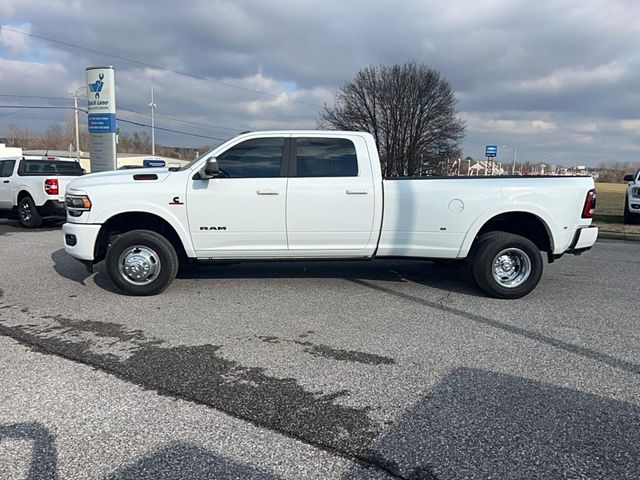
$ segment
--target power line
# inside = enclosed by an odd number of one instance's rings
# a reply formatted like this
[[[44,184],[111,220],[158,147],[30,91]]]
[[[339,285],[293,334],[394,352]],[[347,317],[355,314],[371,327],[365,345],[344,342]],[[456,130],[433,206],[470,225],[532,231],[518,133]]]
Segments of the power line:
[[[274,98],[280,98],[280,95],[275,94],[256,89],[254,89],[216,80],[206,77],[190,74],[183,71],[170,69],[138,60],[85,47],[75,44],[19,30],[4,26],[3,25],[0,29],[4,29],[18,34],[77,49],[104,56],[117,59],[145,67],[163,71],[199,80],[205,81],[224,86],[258,94]],[[309,102],[294,99],[290,99],[291,102],[302,104],[319,108],[323,108],[323,106]]]
[[[232,132],[237,132],[242,130],[242,128],[232,128],[219,126],[198,122],[193,122],[162,114],[155,113],[155,117],[160,117],[165,119],[164,121],[171,123],[179,123],[204,128],[206,127],[219,130],[224,130]],[[117,111],[122,111],[139,115],[146,117],[149,115],[148,112],[142,112],[124,108],[118,107]]]
[[[229,139],[227,139],[191,133],[176,130],[155,126],[154,129],[179,134],[219,141],[225,141]],[[119,122],[136,125],[137,126],[147,127],[151,127],[150,125],[139,122],[132,121],[120,118],[116,120]]]
[[[0,105],[0,108],[20,108],[21,110],[34,109],[64,109],[75,110],[74,106],[36,106],[14,105]],[[86,113],[87,113],[87,110],[81,109],[77,109]],[[11,113],[17,113],[16,111]]]
[[[20,106],[17,106],[13,108],[19,108],[19,109],[13,112],[3,113],[5,114],[0,115],[0,117],[4,117],[18,113],[19,113],[28,109],[29,108],[20,108]],[[70,95],[64,95],[66,96],[54,97],[46,97],[54,100],[65,99]],[[24,98],[38,98],[38,96],[28,97],[25,96]],[[7,94],[1,96],[9,97],[12,95]],[[0,31],[1,29],[3,27],[0,27]]]
[[[43,99],[54,100],[67,99],[65,98],[69,95],[56,97],[52,96],[27,95],[11,94],[0,94],[0,97],[21,98],[26,98]]]
[[[233,128],[225,127],[198,122],[189,121],[163,114],[156,113],[155,116],[167,119],[164,121],[184,124],[203,128],[207,127],[209,128],[229,131],[234,133],[243,130],[242,128]],[[34,95],[8,94],[0,94],[0,97],[17,98],[27,98],[53,100],[68,100],[70,95],[54,97],[56,96]],[[118,111],[123,111],[140,115],[147,117],[148,113],[133,110],[120,107],[118,107]],[[11,112],[8,114],[19,113],[17,112]],[[86,110],[78,109],[84,111]]]
[[[62,109],[75,110],[75,108],[70,106],[38,106],[28,105],[30,106],[22,105],[0,105],[0,108],[19,108],[23,110],[34,109]],[[227,139],[216,137],[203,135],[187,132],[161,127],[155,126],[155,129],[172,133],[220,141],[226,141]],[[151,127],[151,125],[139,122],[118,118],[117,122],[125,123],[145,127]],[[87,110],[79,108],[77,109],[87,114]]]

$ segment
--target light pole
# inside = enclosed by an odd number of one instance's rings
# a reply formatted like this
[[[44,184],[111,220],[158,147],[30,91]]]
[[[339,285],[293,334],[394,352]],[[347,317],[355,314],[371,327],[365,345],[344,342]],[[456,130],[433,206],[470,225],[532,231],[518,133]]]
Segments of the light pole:
[[[515,175],[516,166],[517,154],[517,149],[514,145],[513,148],[513,158],[512,171],[512,175]],[[503,148],[507,148],[509,146],[507,145],[503,145]]]
[[[151,138],[152,156],[155,156],[155,144],[154,113],[155,107],[156,109],[156,105],[154,102],[154,90],[152,86],[151,89],[151,103],[148,104],[151,110]]]
[[[76,159],[79,164],[80,158],[79,133],[78,110],[78,99],[79,93],[88,87],[84,86],[75,90],[73,94],[74,98],[75,127],[75,135],[76,155]]]

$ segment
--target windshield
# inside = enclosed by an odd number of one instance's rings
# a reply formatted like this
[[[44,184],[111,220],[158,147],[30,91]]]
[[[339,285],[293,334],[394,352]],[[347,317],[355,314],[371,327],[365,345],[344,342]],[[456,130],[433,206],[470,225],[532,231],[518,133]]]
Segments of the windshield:
[[[18,175],[23,176],[80,176],[84,173],[81,167],[77,162],[69,161],[41,160],[23,160],[20,164],[18,171]]]

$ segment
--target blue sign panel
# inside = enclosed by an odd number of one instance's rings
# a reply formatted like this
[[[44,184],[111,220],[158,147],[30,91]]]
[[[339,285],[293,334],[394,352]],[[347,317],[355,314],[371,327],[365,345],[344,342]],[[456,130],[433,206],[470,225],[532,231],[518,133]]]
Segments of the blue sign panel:
[[[163,160],[159,159],[144,159],[143,162],[143,167],[147,168],[160,167],[165,167],[167,163]]]
[[[497,145],[486,145],[485,150],[485,156],[488,157],[496,157],[497,155]]]
[[[450,146],[448,145],[439,145],[438,148],[438,156],[443,156],[447,155],[450,151]]]
[[[88,128],[90,133],[115,133],[116,129],[116,118],[114,113],[94,113],[88,115]]]

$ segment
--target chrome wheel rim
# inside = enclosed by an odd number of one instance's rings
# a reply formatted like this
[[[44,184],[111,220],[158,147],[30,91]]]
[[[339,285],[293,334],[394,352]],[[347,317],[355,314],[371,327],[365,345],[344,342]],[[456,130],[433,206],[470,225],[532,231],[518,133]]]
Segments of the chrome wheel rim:
[[[158,254],[152,249],[146,246],[140,245],[134,245],[124,250],[121,254],[118,261],[118,267],[121,277],[132,285],[141,286],[147,285],[156,280],[161,270],[161,263]]]
[[[32,216],[31,210],[29,204],[25,201],[23,201],[20,206],[20,214],[23,221],[28,222],[31,220]]]
[[[516,248],[507,248],[498,253],[494,258],[492,265],[492,274],[495,281],[501,286],[507,288],[516,288],[523,284],[530,276],[532,268],[529,256],[523,250]]]

